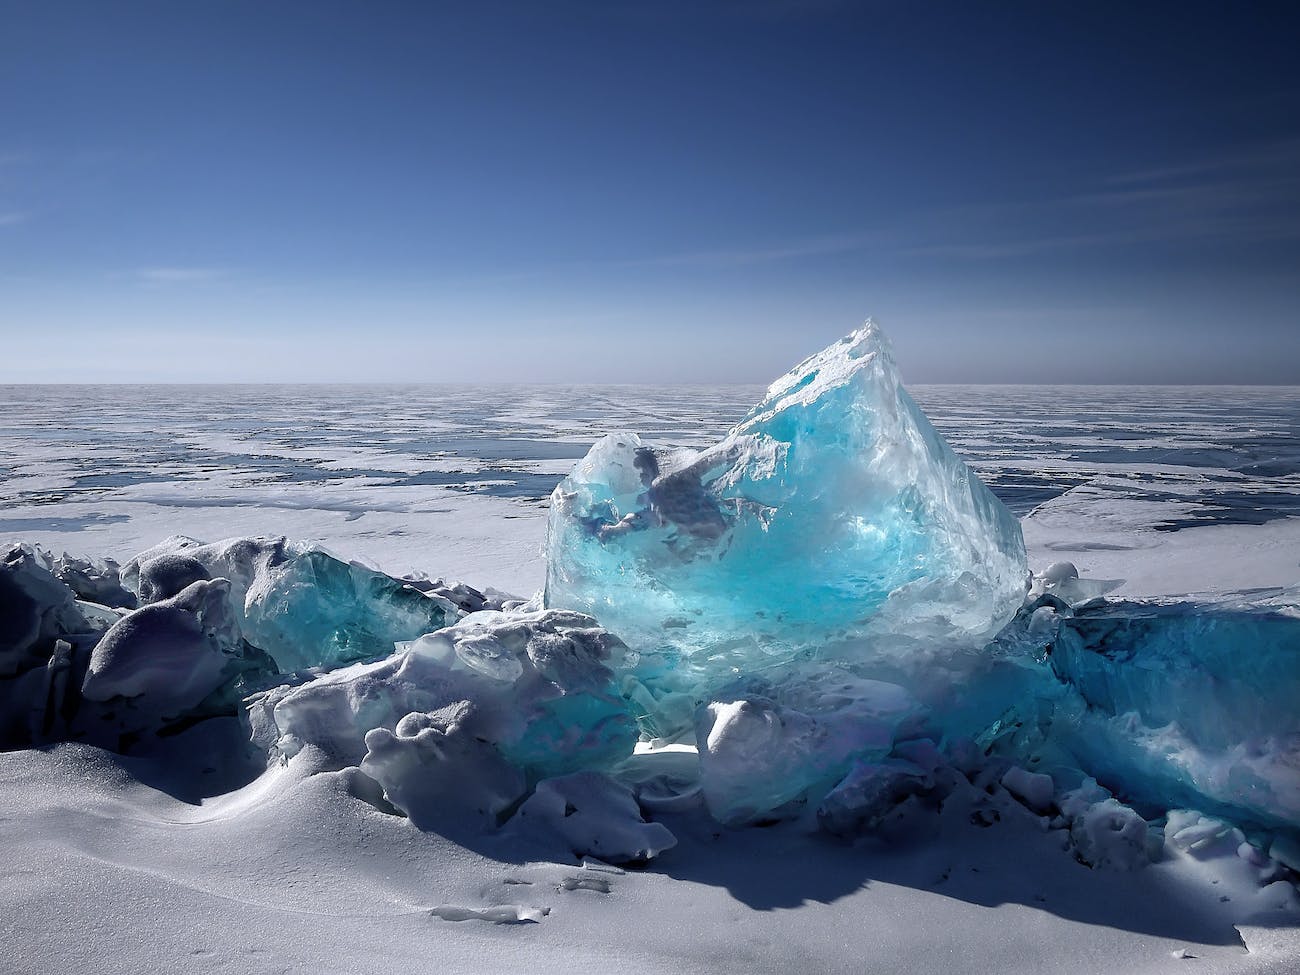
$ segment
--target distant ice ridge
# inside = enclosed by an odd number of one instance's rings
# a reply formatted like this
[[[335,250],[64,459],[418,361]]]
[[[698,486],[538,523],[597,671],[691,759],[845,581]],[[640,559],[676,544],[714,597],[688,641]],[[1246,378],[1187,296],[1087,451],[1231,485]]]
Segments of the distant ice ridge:
[[[854,658],[879,659],[987,643],[1011,618],[1023,600],[1029,576],[1019,522],[948,447],[901,385],[888,342],[877,325],[872,322],[799,365],[771,386],[762,402],[718,444],[701,451],[656,449],[632,433],[614,433],[600,440],[551,496],[545,605],[588,612],[640,650],[681,657],[674,669],[691,673],[701,686],[793,659],[837,642]]]

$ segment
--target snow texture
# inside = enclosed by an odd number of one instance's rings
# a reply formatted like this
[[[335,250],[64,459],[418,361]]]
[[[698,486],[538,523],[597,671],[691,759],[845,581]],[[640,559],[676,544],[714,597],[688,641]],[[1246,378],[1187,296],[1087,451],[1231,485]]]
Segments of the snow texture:
[[[397,778],[427,774],[426,765],[440,765],[438,774],[457,775],[472,740],[490,744],[511,764],[533,776],[553,775],[611,763],[631,753],[635,738],[634,726],[606,662],[625,649],[619,640],[579,613],[545,610],[527,613],[479,612],[409,643],[384,660],[341,667],[302,683],[276,686],[251,698],[250,715],[255,738],[273,755],[291,757],[308,745],[322,751],[337,768],[369,761],[395,796],[404,790]]]

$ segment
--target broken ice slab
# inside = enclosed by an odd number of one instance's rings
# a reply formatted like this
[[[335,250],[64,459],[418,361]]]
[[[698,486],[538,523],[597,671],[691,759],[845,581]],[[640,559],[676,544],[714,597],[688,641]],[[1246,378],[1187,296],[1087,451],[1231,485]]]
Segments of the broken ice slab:
[[[702,451],[656,449],[633,434],[613,434],[598,442],[553,494],[549,525],[546,605],[588,612],[643,653],[668,648],[705,681],[747,673],[837,640],[856,638],[859,655],[874,656],[949,645],[979,646],[991,639],[1021,606],[1029,575],[1018,521],[949,448],[901,385],[888,344],[880,328],[870,324],[807,360],[772,385],[763,401],[717,445]]]
[[[385,765],[393,780],[409,774],[427,777],[437,765],[437,775],[450,779],[462,773],[464,755],[474,751],[473,740],[499,750],[507,762],[536,778],[595,767],[607,767],[631,753],[635,742],[634,726],[609,665],[627,649],[589,617],[566,611],[510,612],[485,611],[471,614],[456,624],[422,637],[386,659],[336,669],[296,686],[280,685],[249,698],[249,712],[255,740],[273,755],[290,757],[309,744],[339,767],[370,761]],[[412,795],[420,788],[402,782],[401,790]],[[368,736],[375,729],[385,729],[392,735]]]
[[[245,603],[245,639],[271,655],[282,670],[335,666],[388,654],[396,642],[410,640],[456,621],[461,615],[454,605],[442,597],[416,588],[356,562],[344,562],[318,550],[308,550],[275,567],[248,592]]]
[[[1057,704],[1050,733],[1078,757],[1082,766],[1113,790],[1165,809],[1184,806],[1227,814],[1239,820],[1300,827],[1300,613],[1285,598],[1270,605],[1115,602],[1091,604],[1063,621],[1049,659],[1053,672],[1078,694]]]
[[[183,536],[174,536],[129,561],[123,572],[124,583],[135,588],[144,602],[166,598],[195,581],[220,578],[230,581],[230,599],[247,642],[270,655],[282,672],[331,667],[390,654],[396,642],[407,641],[455,622],[462,614],[453,602],[437,592],[427,592],[359,563],[339,560],[319,549],[287,542],[284,538],[235,538],[208,544]]]
[[[0,551],[0,748],[24,747],[66,734],[68,720],[76,709],[87,658],[105,630],[116,621],[116,613],[78,600],[72,590],[52,573],[50,560],[33,547],[19,545]]]
[[[88,647],[94,645],[104,627],[91,620],[71,589],[55,576],[37,550],[16,544],[0,556],[0,681],[46,664],[60,639]]]

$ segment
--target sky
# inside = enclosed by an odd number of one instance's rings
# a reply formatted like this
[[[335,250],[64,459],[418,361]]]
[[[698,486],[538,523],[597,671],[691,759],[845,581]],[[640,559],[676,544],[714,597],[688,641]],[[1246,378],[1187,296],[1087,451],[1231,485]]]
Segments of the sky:
[[[906,381],[993,383],[1300,383],[1300,5],[1260,3],[678,2],[177,2],[0,0],[0,382],[330,381],[765,382],[872,316],[890,333]]]

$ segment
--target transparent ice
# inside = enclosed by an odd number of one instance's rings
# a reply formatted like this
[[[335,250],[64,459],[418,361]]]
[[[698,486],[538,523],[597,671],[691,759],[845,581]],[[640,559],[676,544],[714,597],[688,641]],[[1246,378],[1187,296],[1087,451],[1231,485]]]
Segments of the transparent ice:
[[[1019,522],[948,447],[901,385],[886,338],[871,322],[800,365],[771,386],[765,398],[718,444],[702,451],[657,449],[630,433],[612,434],[599,441],[552,495],[545,604],[590,613],[639,651],[676,653],[705,678],[764,667],[831,641],[859,638],[857,654],[871,656],[945,645],[977,646],[990,640],[1024,600],[1028,574]]]
[[[1085,606],[1063,621],[1050,658],[1050,668],[1073,692],[1054,712],[1051,734],[1069,748],[1080,764],[1111,787],[1155,806],[1184,805],[1268,824],[1300,824],[1300,619],[1291,606],[1297,593],[1288,600],[1239,605],[1114,603]]]
[[[270,656],[282,672],[339,665],[388,655],[395,642],[410,640],[456,621],[462,615],[454,602],[439,593],[422,591],[409,582],[391,577],[361,564],[339,560],[320,549],[294,544],[283,538],[230,539],[208,544],[183,536],[175,536],[131,560],[124,569],[125,582],[138,592],[143,603],[170,597],[196,580],[227,578],[231,603],[245,640]]]

